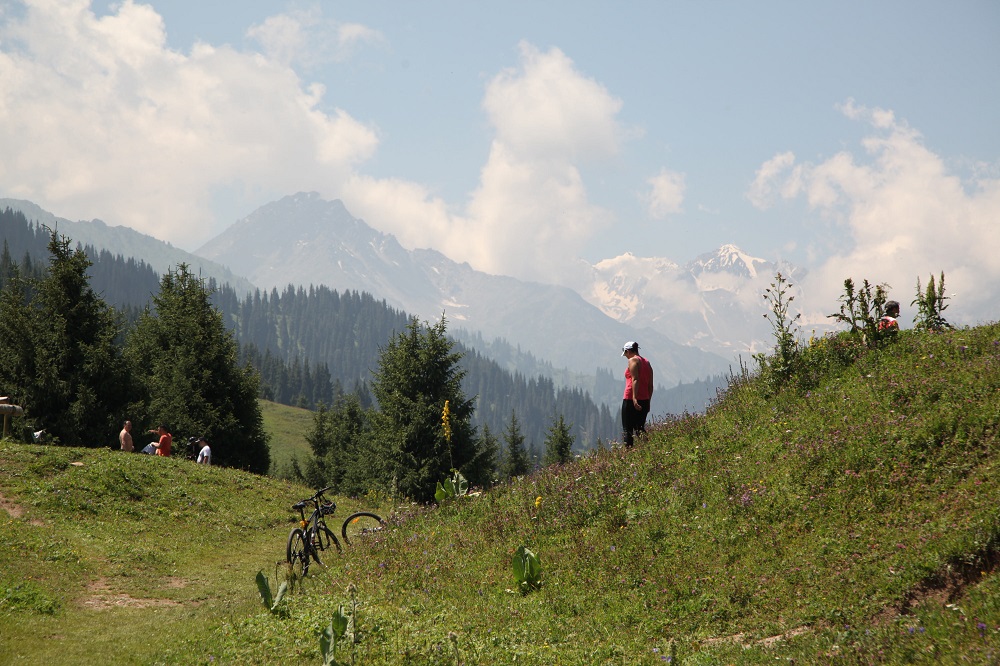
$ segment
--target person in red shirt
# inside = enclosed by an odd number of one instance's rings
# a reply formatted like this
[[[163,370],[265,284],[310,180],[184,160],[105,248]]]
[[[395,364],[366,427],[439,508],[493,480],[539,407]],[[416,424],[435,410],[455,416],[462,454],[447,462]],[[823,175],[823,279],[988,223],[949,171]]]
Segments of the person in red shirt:
[[[155,450],[156,455],[167,457],[171,455],[172,436],[169,432],[166,425],[160,425],[157,429],[148,431],[150,433],[159,434],[159,442],[150,443]]]
[[[640,355],[638,342],[630,341],[623,346],[622,356],[628,358],[628,366],[625,372],[625,386],[621,414],[623,433],[623,442],[626,447],[633,447],[635,434],[644,435],[646,421],[650,411],[651,399],[653,392],[653,370],[649,361]]]
[[[878,331],[890,334],[898,333],[899,327],[897,319],[900,313],[900,305],[897,301],[891,300],[886,303],[884,316],[880,318],[877,327]]]

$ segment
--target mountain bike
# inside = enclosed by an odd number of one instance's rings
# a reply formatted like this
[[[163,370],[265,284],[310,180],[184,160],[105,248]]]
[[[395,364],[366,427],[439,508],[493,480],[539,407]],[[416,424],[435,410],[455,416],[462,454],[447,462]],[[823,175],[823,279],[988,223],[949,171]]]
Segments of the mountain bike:
[[[323,567],[320,553],[335,547],[338,553],[342,551],[341,543],[326,524],[325,517],[334,513],[337,505],[331,501],[324,501],[323,495],[332,488],[327,487],[320,490],[313,496],[291,506],[300,513],[299,527],[293,528],[289,535],[286,550],[286,560],[300,577],[307,575],[311,560]],[[344,521],[341,527],[341,533],[344,543],[350,545],[384,528],[385,523],[380,516],[371,512],[364,511],[351,514]],[[304,513],[309,505],[315,507],[307,520]]]
[[[333,532],[326,524],[325,516],[332,515],[337,505],[331,501],[324,501],[323,495],[332,488],[327,487],[320,490],[314,495],[293,505],[292,509],[297,510],[300,515],[299,526],[292,529],[289,535],[286,550],[286,560],[298,576],[303,577],[307,574],[311,560],[323,567],[320,553],[333,548],[341,552],[342,546]],[[305,516],[305,510],[310,504],[314,507],[308,519]]]

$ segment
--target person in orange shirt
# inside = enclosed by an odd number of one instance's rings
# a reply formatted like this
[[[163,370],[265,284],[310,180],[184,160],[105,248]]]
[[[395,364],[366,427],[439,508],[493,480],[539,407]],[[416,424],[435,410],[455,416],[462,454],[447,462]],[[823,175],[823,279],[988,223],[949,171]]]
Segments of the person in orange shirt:
[[[169,432],[166,425],[161,425],[155,430],[150,430],[147,432],[154,434],[159,434],[159,442],[150,443],[155,450],[156,455],[167,457],[171,455],[172,436]]]

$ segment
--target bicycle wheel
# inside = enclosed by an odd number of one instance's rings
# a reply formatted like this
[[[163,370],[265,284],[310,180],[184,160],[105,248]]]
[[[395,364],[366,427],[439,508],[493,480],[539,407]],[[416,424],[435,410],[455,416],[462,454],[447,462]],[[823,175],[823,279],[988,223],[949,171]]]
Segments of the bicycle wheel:
[[[344,522],[342,528],[342,535],[345,543],[349,545],[375,533],[385,527],[385,523],[379,515],[369,512],[357,512],[347,517]]]
[[[289,535],[286,552],[286,562],[290,564],[294,573],[299,577],[303,577],[308,573],[309,563],[309,551],[312,550],[308,547],[305,534],[301,528],[294,528]]]
[[[312,539],[311,543],[312,545],[311,551],[313,559],[322,566],[325,566],[320,558],[320,552],[333,548],[339,553],[343,551],[340,543],[332,531],[327,528],[326,525],[320,525],[312,529],[309,533]]]

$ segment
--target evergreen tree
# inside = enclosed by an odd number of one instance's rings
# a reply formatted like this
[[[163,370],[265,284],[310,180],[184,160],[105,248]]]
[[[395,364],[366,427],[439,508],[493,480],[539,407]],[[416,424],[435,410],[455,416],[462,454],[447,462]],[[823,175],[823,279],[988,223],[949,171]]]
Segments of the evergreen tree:
[[[340,394],[331,408],[327,408],[325,404],[321,404],[314,416],[312,429],[306,438],[313,452],[313,458],[307,462],[305,477],[306,482],[315,488],[332,486],[336,493],[346,495],[362,495],[370,489],[367,461],[361,454],[365,452],[370,438],[370,424],[369,413],[362,406],[358,396]]]
[[[21,276],[18,266],[14,264],[10,268],[4,287],[0,292],[0,395],[12,397],[13,403],[23,406],[26,415],[13,417],[14,433],[26,431],[25,423],[32,423],[35,413],[34,404],[43,405],[40,401],[40,389],[32,378],[37,376],[34,332],[36,325],[34,313],[28,303],[28,284]]]
[[[498,478],[500,471],[500,465],[499,461],[500,449],[499,441],[488,425],[484,424],[481,430],[480,445],[484,467],[489,471],[489,476],[486,485],[492,485]]]
[[[527,450],[525,446],[525,439],[521,432],[520,424],[515,414],[512,410],[510,420],[504,430],[503,439],[506,445],[506,450],[503,460],[501,472],[504,479],[508,479],[527,474],[531,468]]]
[[[51,231],[49,241],[50,265],[43,278],[24,282],[15,271],[0,303],[0,357],[0,391],[16,397],[26,409],[31,425],[44,429],[54,438],[66,445],[105,446],[114,442],[127,392],[127,379],[120,350],[115,343],[121,327],[118,316],[91,288],[87,274],[91,262],[82,250],[70,251],[68,238]]]
[[[269,464],[269,453],[258,401],[259,376],[249,365],[239,366],[237,343],[225,326],[221,314],[209,302],[210,293],[202,281],[191,273],[185,264],[180,264],[176,272],[170,271],[162,278],[159,292],[153,299],[155,310],[145,312],[127,339],[126,353],[132,370],[144,379],[144,392],[136,402],[134,420],[151,426],[166,422],[176,439],[203,434],[212,446],[214,463],[266,474]]]
[[[565,423],[564,417],[560,414],[551,427],[545,440],[545,452],[544,465],[568,463],[572,458],[572,447],[575,439],[570,435],[571,427]]]
[[[437,324],[422,327],[415,319],[382,350],[372,389],[380,409],[377,426],[377,440],[380,444],[377,465],[381,464],[387,477],[394,480],[400,493],[418,501],[432,501],[437,482],[449,475],[452,469],[460,469],[470,483],[480,485],[489,477],[471,420],[474,403],[464,396],[461,385],[464,372],[457,366],[461,355],[453,352],[454,342],[445,336],[446,325],[443,317]],[[442,414],[446,400],[450,410],[451,437],[446,439],[442,425]]]

